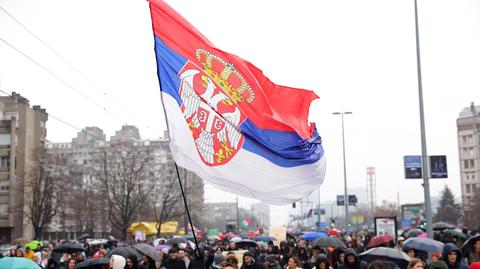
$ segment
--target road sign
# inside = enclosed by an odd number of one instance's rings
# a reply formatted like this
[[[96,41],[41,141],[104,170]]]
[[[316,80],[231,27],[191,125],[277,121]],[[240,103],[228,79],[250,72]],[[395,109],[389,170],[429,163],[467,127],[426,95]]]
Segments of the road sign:
[[[404,156],[404,158],[405,178],[410,179],[421,179],[422,177],[422,160],[421,156]]]

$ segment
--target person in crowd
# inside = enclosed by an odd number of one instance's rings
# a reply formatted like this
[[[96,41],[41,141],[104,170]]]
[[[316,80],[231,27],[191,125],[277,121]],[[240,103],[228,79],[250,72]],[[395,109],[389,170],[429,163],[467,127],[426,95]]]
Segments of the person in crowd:
[[[113,269],[124,269],[126,265],[126,260],[124,257],[117,255],[112,255],[110,259],[110,268]]]
[[[238,260],[235,254],[233,253],[228,253],[226,257],[226,262],[229,264],[234,264],[237,268],[238,266]]]
[[[188,268],[190,263],[189,255],[189,252],[185,249],[179,249],[177,253],[177,259],[184,262],[185,268],[189,269]]]
[[[199,247],[194,250],[193,251],[193,256],[190,257],[190,260],[189,265],[187,269],[202,269],[209,268],[205,266],[205,262],[203,256],[204,256],[204,252],[203,247]],[[203,265],[201,264],[204,263]]]
[[[126,264],[125,269],[144,269],[144,267],[139,265],[138,259],[136,255],[129,255],[126,259]]]
[[[238,265],[229,263],[228,263],[222,268],[225,269],[238,269]]]
[[[21,248],[17,248],[15,251],[15,257],[25,257],[23,250]]]
[[[390,269],[394,268],[389,262],[381,260],[375,260],[368,265],[368,269]],[[392,265],[395,266],[395,264]]]
[[[467,257],[468,263],[470,264],[473,262],[480,262],[480,238],[477,238],[476,240],[472,242],[472,248],[470,252]]]
[[[282,269],[278,261],[273,254],[270,254],[266,256],[264,264],[265,269]]]
[[[243,262],[241,268],[242,269],[264,269],[263,265],[260,264],[255,261],[254,256],[251,252],[248,251],[243,254]]]
[[[344,264],[345,260],[345,252],[343,248],[336,248],[334,252],[334,258],[335,256],[333,267],[334,269],[338,269]]]
[[[25,252],[24,257],[34,261],[36,261],[36,257],[34,253],[30,248],[31,247],[26,247],[26,248]]]
[[[74,258],[75,258],[77,263],[79,263],[85,261],[85,258],[81,251],[78,251],[74,253]]]
[[[168,258],[163,260],[162,265],[162,267],[164,267],[167,269],[186,269],[185,264],[185,262],[177,257],[178,250],[175,248],[171,248],[168,252]]]
[[[75,269],[77,262],[75,258],[71,258],[67,260],[66,265],[66,269]]]
[[[444,245],[442,257],[445,262],[448,266],[449,269],[468,269],[468,268],[467,264],[466,264],[461,261],[462,259],[462,254],[461,252],[455,244],[451,243],[448,243]]]
[[[424,269],[425,267],[425,262],[422,260],[418,258],[412,258],[408,264],[407,269]]]
[[[149,269],[156,269],[155,261],[150,257],[146,255],[143,255],[142,260],[140,263],[144,268]]]
[[[291,248],[285,244],[285,246],[283,250],[283,255],[281,261],[280,259],[280,264],[282,267],[282,268],[286,266],[288,263],[290,258],[293,257],[293,252]],[[298,264],[301,265],[301,264],[302,263]]]
[[[320,247],[316,246],[313,246],[311,250],[311,256],[309,260],[308,259],[308,264],[309,268],[311,268],[315,267],[316,261],[319,256],[320,256],[321,252]]]
[[[442,260],[442,253],[440,252],[433,252],[431,256],[431,261],[432,263],[436,261]]]
[[[315,265],[315,269],[331,269],[329,261],[326,255],[322,254],[317,258]]]
[[[302,265],[302,268],[306,269],[310,269],[310,267],[308,265],[309,259],[307,251],[305,247],[300,247],[298,250],[297,256],[300,261]]]
[[[11,248],[9,251],[9,256],[12,257],[16,257],[16,252],[15,248]]]
[[[408,248],[404,247],[403,250],[410,258],[414,258],[418,256],[417,255],[416,250],[412,248]]]
[[[447,264],[442,260],[438,260],[440,261],[432,262],[429,268],[430,269],[447,269],[449,268]]]
[[[223,269],[224,267],[227,263],[225,256],[221,254],[216,254],[214,257],[214,261],[210,267],[210,269]]]
[[[291,256],[288,261],[287,265],[286,265],[285,269],[301,269],[301,264],[298,258],[294,256]]]
[[[235,242],[230,241],[228,244],[228,247],[227,245],[226,251],[235,251],[237,249],[236,246]]]
[[[362,261],[360,261],[355,250],[350,248],[349,248],[345,250],[345,263],[339,268],[342,269],[367,269],[368,267],[366,262]]]
[[[266,263],[265,262],[265,259],[267,255],[267,250],[265,248],[261,248],[259,252],[259,255],[257,257],[257,262],[261,263],[262,264]]]
[[[401,236],[400,235],[397,239],[397,243],[395,247],[396,249],[403,250],[403,244],[405,240],[405,238]]]

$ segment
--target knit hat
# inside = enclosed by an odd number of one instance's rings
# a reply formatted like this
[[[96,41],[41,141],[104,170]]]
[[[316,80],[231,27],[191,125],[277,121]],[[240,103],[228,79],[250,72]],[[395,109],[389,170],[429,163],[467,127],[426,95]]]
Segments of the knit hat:
[[[222,254],[216,254],[214,257],[214,265],[217,266],[221,263],[225,261],[226,261],[225,255],[224,257]]]
[[[448,269],[448,265],[443,261],[436,261],[431,264],[430,269]]]

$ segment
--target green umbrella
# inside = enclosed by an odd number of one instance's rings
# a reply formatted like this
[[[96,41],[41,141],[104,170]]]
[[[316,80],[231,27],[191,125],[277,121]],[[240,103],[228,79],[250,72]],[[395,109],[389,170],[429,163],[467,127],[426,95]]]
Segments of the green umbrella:
[[[182,237],[188,240],[193,240],[194,238],[193,234],[192,234],[188,233],[190,234],[186,234]]]
[[[466,236],[463,232],[456,230],[452,229],[448,229],[443,231],[444,235],[447,234],[447,235],[451,235],[452,237],[456,237],[466,240],[468,238],[467,235]]]
[[[31,260],[26,258],[12,257],[5,257],[0,259],[0,268],[5,269],[41,269],[41,267]]]

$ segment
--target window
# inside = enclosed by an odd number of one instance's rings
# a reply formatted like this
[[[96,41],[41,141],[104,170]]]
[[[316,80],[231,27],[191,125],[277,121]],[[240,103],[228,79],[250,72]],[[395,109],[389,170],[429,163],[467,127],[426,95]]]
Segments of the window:
[[[475,168],[475,163],[474,159],[469,160],[470,162],[470,168],[473,169]]]
[[[0,204],[0,215],[7,215],[8,213],[8,204]]]
[[[0,159],[0,168],[8,168],[10,165],[9,160],[10,162],[10,157],[8,156],[1,156]]]
[[[471,185],[470,184],[466,184],[466,193],[468,193],[468,195],[471,191]]]
[[[0,193],[8,193],[9,191],[9,182],[7,181],[1,181],[0,184]]]
[[[469,169],[469,160],[464,160],[464,167],[465,169]]]

